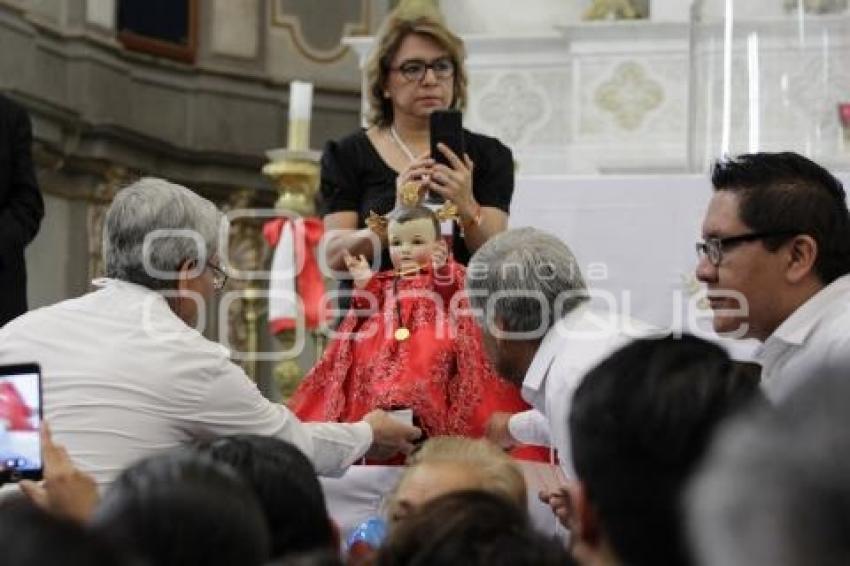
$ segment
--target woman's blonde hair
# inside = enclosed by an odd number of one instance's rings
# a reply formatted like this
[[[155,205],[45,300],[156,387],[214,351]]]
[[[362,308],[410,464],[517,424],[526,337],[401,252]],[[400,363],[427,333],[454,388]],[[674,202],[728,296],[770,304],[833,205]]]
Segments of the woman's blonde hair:
[[[393,123],[393,112],[392,101],[384,95],[393,60],[403,41],[409,34],[418,34],[426,36],[446,50],[455,67],[451,108],[462,110],[466,108],[467,94],[467,76],[464,64],[466,54],[463,41],[446,27],[441,18],[433,13],[413,13],[409,10],[396,10],[389,15],[376,36],[375,45],[367,62],[366,69],[368,98],[371,110],[368,120],[370,124],[385,127]]]
[[[414,455],[408,458],[408,464],[398,483],[399,487],[417,467],[429,464],[450,464],[464,467],[476,480],[477,488],[490,493],[501,496],[513,502],[523,509],[527,509],[527,487],[522,471],[513,459],[495,444],[485,439],[475,439],[451,436],[429,438]]]

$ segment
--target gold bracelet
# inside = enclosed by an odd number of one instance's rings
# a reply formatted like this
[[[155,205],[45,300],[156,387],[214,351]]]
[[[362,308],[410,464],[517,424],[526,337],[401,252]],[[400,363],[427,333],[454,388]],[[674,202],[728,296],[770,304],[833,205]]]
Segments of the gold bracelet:
[[[475,215],[471,218],[461,218],[459,222],[460,234],[461,238],[465,238],[465,234],[466,230],[472,226],[480,227],[482,220],[482,209],[479,204]]]
[[[465,228],[473,225],[476,226],[480,226],[482,221],[482,207],[479,205],[477,205],[477,209],[475,214],[470,218],[463,218],[461,221],[461,225]]]

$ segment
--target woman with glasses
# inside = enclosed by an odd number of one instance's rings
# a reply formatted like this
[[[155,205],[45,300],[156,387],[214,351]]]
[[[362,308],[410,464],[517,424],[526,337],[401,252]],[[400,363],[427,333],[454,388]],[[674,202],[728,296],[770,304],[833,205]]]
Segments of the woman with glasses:
[[[464,130],[465,155],[457,155],[441,145],[450,166],[437,164],[430,153],[429,115],[437,109],[463,109],[466,103],[467,75],[463,63],[465,52],[462,40],[445,27],[438,15],[409,12],[401,8],[390,14],[380,31],[367,68],[368,97],[371,108],[368,128],[327,144],[322,159],[321,176],[324,222],[327,230],[342,230],[328,242],[327,259],[331,268],[345,272],[345,253],[373,260],[373,252],[381,254],[378,270],[390,269],[391,265],[387,251],[386,234],[379,230],[374,233],[366,227],[370,212],[385,214],[395,206],[399,189],[410,180],[439,195],[457,206],[459,218],[452,226],[452,252],[455,260],[465,265],[472,252],[494,235],[506,228],[514,182],[512,151],[495,139]],[[376,235],[381,243],[381,250],[372,250]]]

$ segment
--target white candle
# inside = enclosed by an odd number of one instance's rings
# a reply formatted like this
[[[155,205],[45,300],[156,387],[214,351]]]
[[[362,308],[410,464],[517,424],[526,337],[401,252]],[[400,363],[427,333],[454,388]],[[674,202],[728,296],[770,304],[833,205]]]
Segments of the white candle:
[[[288,125],[288,149],[301,151],[309,149],[309,130],[311,114],[313,83],[298,81],[290,82]]]

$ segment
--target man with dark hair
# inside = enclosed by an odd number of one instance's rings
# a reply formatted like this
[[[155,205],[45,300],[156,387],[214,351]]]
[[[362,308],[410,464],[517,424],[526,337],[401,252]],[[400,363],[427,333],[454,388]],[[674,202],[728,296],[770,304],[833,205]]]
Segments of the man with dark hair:
[[[178,449],[157,454],[139,460],[123,471],[106,492],[89,523],[91,528],[109,542],[127,552],[140,563],[166,566],[260,566],[269,560],[269,535],[260,506],[255,495],[231,467],[200,453]]]
[[[278,438],[246,434],[201,441],[195,445],[195,449],[217,461],[232,466],[255,494],[264,513],[271,539],[271,557],[275,559],[301,552],[338,549],[339,545],[338,535],[328,512],[322,488],[315,471],[308,458],[294,445]]]
[[[13,501],[0,505],[0,554],[3,566],[27,566],[51,564],[61,564],[65,566],[125,566],[136,563],[123,556],[124,550],[108,543],[104,538],[72,520],[60,517],[32,505],[25,501]]]
[[[713,433],[726,416],[759,395],[757,377],[737,367],[722,348],[701,339],[687,336],[638,340],[619,350],[588,373],[575,393],[569,425],[578,480],[569,486],[571,509],[570,525],[574,555],[581,564],[628,564],[634,566],[684,566],[691,563],[686,546],[680,500],[686,484],[708,447]]]
[[[426,503],[397,524],[379,549],[373,563],[378,566],[400,566],[418,564],[427,564],[433,566],[452,566],[459,564],[474,566],[569,566],[571,562],[561,542],[543,535],[532,528],[526,510],[519,507],[513,502],[499,495],[477,490],[466,490],[446,494]]]
[[[27,311],[26,278],[24,249],[33,239],[37,233],[44,213],[44,204],[38,188],[32,162],[31,149],[32,138],[30,120],[25,109],[4,96],[0,95],[0,326]]]
[[[765,343],[758,354],[765,391],[774,401],[784,398],[809,376],[826,367],[850,367],[850,222],[844,189],[839,181],[819,165],[794,153],[758,153],[718,162],[711,176],[715,192],[708,207],[702,229],[704,241],[697,244],[700,259],[696,273],[699,280],[707,285],[715,332],[738,338],[755,338]]]

